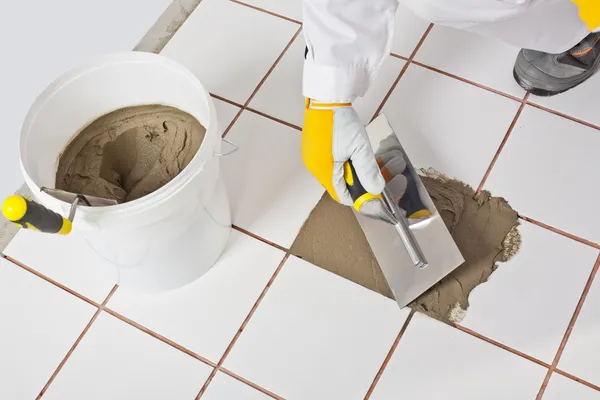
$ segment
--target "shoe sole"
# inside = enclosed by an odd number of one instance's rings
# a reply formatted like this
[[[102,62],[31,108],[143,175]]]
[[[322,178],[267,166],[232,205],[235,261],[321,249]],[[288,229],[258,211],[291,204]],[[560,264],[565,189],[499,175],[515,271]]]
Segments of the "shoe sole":
[[[544,97],[551,97],[565,92],[575,87],[584,82],[587,78],[565,89],[561,90],[553,91],[545,89],[538,88],[533,86],[528,82],[522,79],[518,73],[516,67],[513,70],[513,76],[516,82],[525,90],[529,93],[535,96]]]
[[[525,80],[523,77],[528,77],[519,67],[519,62],[516,63],[513,69],[513,74],[514,78],[519,85],[528,92],[536,96],[545,97],[549,97],[566,92],[576,87],[587,80],[597,72],[600,67],[600,56],[595,59],[593,64],[590,69],[581,74],[579,78],[571,82],[557,82],[556,86],[563,86],[563,88],[552,90],[540,88],[545,85],[541,82],[536,85],[530,81]]]

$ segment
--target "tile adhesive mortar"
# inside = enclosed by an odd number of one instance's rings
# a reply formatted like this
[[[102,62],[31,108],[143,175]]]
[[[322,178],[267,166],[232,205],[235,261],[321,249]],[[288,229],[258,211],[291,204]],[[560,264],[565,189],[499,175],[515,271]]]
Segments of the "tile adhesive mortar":
[[[476,194],[471,187],[459,181],[447,178],[432,171],[423,171],[421,179],[466,261],[410,304],[411,308],[447,323],[461,322],[469,305],[468,296],[475,287],[487,281],[496,268],[498,262],[507,262],[520,248],[520,236],[518,230],[518,215],[503,198],[493,197],[486,191]],[[352,210],[335,202],[326,193],[309,217],[291,248],[291,253],[321,267],[390,298],[393,296]]]
[[[200,147],[206,132],[205,128],[191,115],[172,107],[160,105],[147,105],[124,108],[114,111],[99,118],[83,129],[69,144],[60,157],[56,177],[56,188],[71,192],[114,199],[121,203],[134,200],[151,193],[165,185],[181,172],[190,162]]]

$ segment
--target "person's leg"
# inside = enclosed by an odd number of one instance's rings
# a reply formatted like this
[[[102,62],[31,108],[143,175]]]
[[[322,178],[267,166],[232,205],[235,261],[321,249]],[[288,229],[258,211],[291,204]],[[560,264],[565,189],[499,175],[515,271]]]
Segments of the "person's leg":
[[[518,83],[527,90],[535,94],[548,96],[563,92],[583,82],[597,71],[600,66],[600,34],[590,33],[588,26],[580,19],[578,7],[570,0],[404,0],[408,6],[423,17],[435,23],[456,27],[499,39],[523,49],[518,55],[514,71],[514,75]]]

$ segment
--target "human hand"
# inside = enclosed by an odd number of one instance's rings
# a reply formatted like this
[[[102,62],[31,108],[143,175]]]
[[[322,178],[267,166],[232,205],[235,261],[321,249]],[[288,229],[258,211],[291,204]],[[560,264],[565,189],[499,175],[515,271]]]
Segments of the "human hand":
[[[378,195],[383,191],[385,184],[371,146],[364,126],[350,103],[323,103],[312,100],[307,100],[302,138],[302,156],[305,166],[325,188],[333,199],[345,205],[352,206],[353,202],[344,179],[344,164],[351,159],[358,178],[364,189],[370,193]]]

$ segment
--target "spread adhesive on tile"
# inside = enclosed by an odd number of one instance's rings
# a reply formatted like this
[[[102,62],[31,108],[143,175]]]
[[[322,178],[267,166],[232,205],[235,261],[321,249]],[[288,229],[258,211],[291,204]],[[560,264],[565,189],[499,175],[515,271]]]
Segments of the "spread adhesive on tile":
[[[433,172],[425,172],[422,180],[444,221],[465,259],[464,263],[413,302],[410,307],[447,323],[458,322],[464,317],[469,304],[468,299],[470,293],[476,286],[487,281],[497,267],[497,263],[509,260],[519,250],[518,215],[503,198],[493,197],[485,191],[478,194],[468,185]],[[292,254],[391,298],[392,294],[362,231],[351,210],[334,202],[326,193],[305,224],[291,249]]]
[[[56,177],[57,188],[77,193],[115,199],[120,203],[138,199],[162,187],[176,176],[186,167],[197,152],[204,138],[206,130],[194,117],[176,108],[160,105],[148,105],[123,108],[98,118],[76,135],[60,157]]]

